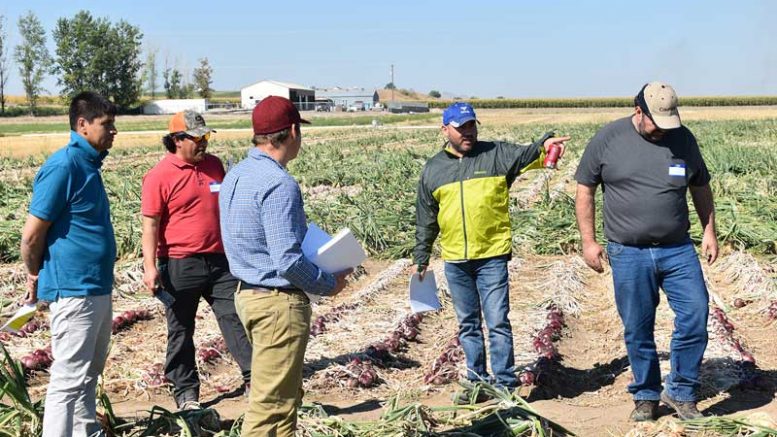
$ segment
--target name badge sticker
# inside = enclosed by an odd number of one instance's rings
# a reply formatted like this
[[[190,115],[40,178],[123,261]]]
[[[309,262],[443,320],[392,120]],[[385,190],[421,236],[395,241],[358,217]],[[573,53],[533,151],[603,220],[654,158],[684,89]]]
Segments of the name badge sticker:
[[[221,184],[216,182],[211,182],[209,185],[210,192],[212,193],[216,193],[220,192],[220,188]]]
[[[686,175],[686,165],[684,164],[671,164],[668,170],[668,174],[671,176],[685,177]]]

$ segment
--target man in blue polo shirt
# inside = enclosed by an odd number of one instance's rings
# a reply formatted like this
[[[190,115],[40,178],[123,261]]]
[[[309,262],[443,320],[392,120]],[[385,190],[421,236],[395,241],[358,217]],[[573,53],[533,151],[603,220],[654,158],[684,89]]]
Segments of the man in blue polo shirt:
[[[71,136],[69,144],[56,152],[44,163],[35,178],[28,217],[22,233],[21,254],[27,270],[27,303],[35,303],[38,299],[51,302],[51,341],[54,360],[46,398],[43,431],[43,436],[88,436],[100,432],[95,409],[97,380],[104,367],[111,335],[112,315],[111,295],[116,247],[107,196],[100,173],[100,168],[117,132],[114,124],[116,109],[113,103],[93,92],[82,92],[73,98],[69,113]]]

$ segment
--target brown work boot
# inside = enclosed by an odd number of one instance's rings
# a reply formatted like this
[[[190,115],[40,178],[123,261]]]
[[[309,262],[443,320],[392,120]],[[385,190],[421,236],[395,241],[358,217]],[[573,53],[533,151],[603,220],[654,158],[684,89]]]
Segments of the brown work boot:
[[[673,399],[663,390],[660,396],[662,402],[674,410],[680,419],[687,420],[703,418],[704,416],[698,411],[696,402],[692,401],[677,401]]]
[[[630,416],[630,420],[635,422],[654,421],[657,417],[657,413],[659,402],[651,400],[635,400],[635,407]]]

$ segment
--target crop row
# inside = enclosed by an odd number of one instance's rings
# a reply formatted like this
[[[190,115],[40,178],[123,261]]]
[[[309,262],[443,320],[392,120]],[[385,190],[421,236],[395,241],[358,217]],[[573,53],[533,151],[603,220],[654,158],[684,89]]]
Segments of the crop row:
[[[331,233],[348,225],[372,256],[393,259],[409,256],[414,245],[416,184],[424,162],[441,148],[442,140],[435,130],[406,131],[377,129],[354,133],[349,130],[337,134],[316,132],[305,137],[308,143],[298,159],[289,164],[289,170],[310,193],[332,186],[328,196],[306,195],[306,207],[309,218]],[[723,242],[764,254],[776,253],[777,217],[777,149],[768,146],[777,142],[777,123],[773,120],[688,123],[698,139],[713,177],[712,185],[716,198],[720,235]],[[122,258],[134,258],[140,255],[140,188],[142,177],[154,161],[143,157],[142,151],[158,153],[161,146],[151,146],[127,151],[118,150],[107,159],[103,174],[110,200],[119,253]],[[516,248],[543,254],[563,254],[577,251],[579,240],[575,223],[573,199],[562,194],[564,186],[555,185],[551,190],[559,195],[526,205],[515,205],[511,210]],[[30,198],[32,175],[19,178],[6,178],[0,188],[0,263],[18,260],[19,233],[26,217],[26,208]],[[526,142],[548,130],[573,135],[568,156],[560,170],[566,183],[571,184],[570,172],[585,143],[600,126],[592,124],[570,124],[559,126],[544,124],[533,126],[519,126],[499,131],[512,138],[524,138]],[[214,141],[210,150],[226,162],[237,162],[246,154],[247,143],[235,141]],[[525,177],[543,187],[542,172],[530,172]],[[19,160],[26,165],[40,165],[42,158]],[[12,161],[5,159],[3,171],[16,171]],[[700,236],[697,220],[693,220],[692,236]],[[489,139],[489,127],[484,127],[480,137]],[[121,165],[111,166],[110,161],[121,160]]]

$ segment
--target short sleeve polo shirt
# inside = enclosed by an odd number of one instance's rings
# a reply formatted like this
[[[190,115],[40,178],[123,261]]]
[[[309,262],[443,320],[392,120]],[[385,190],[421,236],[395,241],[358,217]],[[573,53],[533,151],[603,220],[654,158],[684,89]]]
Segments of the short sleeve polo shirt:
[[[189,164],[170,152],[144,176],[142,190],[141,212],[144,216],[159,217],[159,235],[157,257],[181,258],[204,253],[223,253],[219,222],[218,197],[225,173],[222,163],[217,157],[207,154],[202,161],[196,164]]]
[[[79,134],[71,131],[71,141],[67,146],[51,155],[42,166],[34,179],[32,200],[28,212],[39,219],[52,222],[47,234],[38,284],[38,298],[47,301],[55,301],[62,297],[75,297],[111,294],[113,282],[113,269],[116,256],[116,247],[108,200],[99,169],[107,152],[98,152]]]

